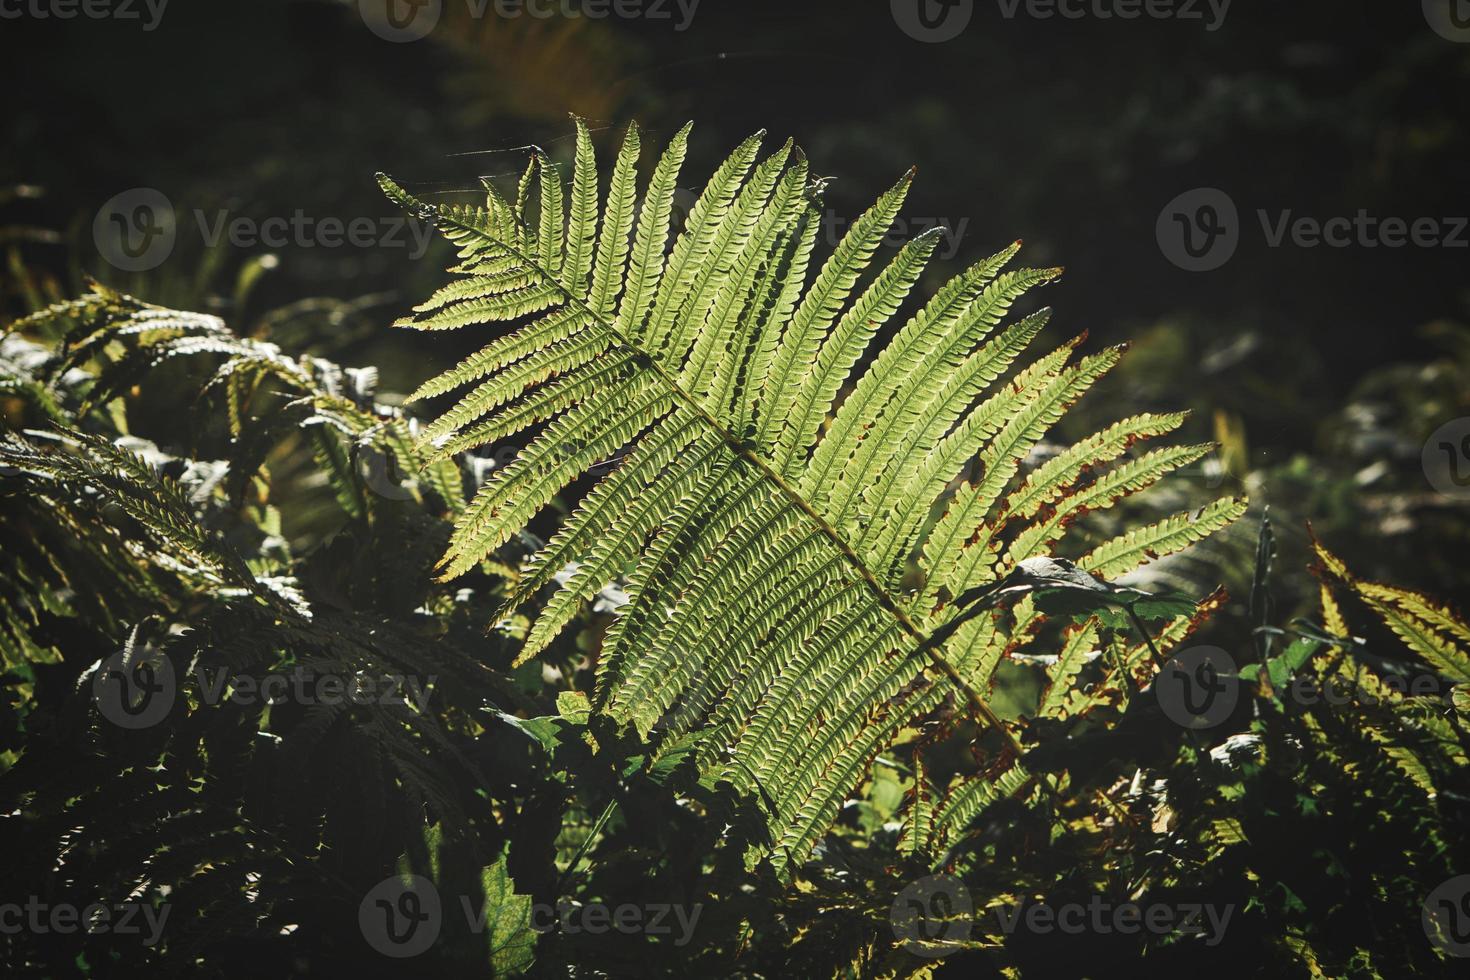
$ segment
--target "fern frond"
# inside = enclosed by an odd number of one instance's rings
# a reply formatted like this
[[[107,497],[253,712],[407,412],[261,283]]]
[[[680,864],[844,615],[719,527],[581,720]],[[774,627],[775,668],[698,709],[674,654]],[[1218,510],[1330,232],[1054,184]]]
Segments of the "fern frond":
[[[964,585],[991,580],[988,550],[978,544],[977,535],[988,541],[987,518],[1032,447],[1077,399],[1121,357],[1122,349],[1115,348],[1087,358],[1051,379],[1041,390],[1021,404],[981,454],[982,477],[979,483],[962,486],[956,495],[956,502],[940,521],[926,547],[926,560],[931,571],[927,593],[933,597],[942,589],[956,596]]]
[[[935,842],[946,847],[990,804],[1020,793],[1032,776],[1018,763],[991,782],[976,780],[965,781],[954,786],[940,805],[935,820]]]
[[[1244,497],[1219,499],[1194,513],[1184,512],[1143,528],[1130,531],[1095,548],[1077,562],[1078,567],[1100,577],[1113,578],[1127,573],[1150,561],[1183,550],[1239,519],[1247,511],[1249,504]]]
[[[687,140],[693,124],[686,124],[675,136],[666,149],[654,172],[640,212],[627,280],[624,285],[616,326],[617,332],[635,343],[643,339],[665,264],[665,252],[678,176],[687,152]],[[697,204],[690,216],[690,226],[694,225],[694,211],[701,210]]]
[[[916,752],[914,756],[914,783],[904,821],[901,829],[898,850],[903,857],[910,858],[926,853],[929,849],[929,843],[933,835],[936,809],[922,754]]]
[[[1092,619],[1082,626],[1069,630],[1055,662],[1046,668],[1047,684],[1036,712],[1039,717],[1061,718],[1076,714],[1079,708],[1087,703],[1087,699],[1073,683],[1086,662],[1085,656],[1097,649],[1098,631],[1096,619]]]
[[[155,538],[163,548],[174,550],[220,574],[224,582],[268,596],[238,554],[197,523],[186,495],[174,481],[160,475],[137,454],[109,443],[106,439],[74,430],[64,430],[56,435],[63,449],[44,449],[35,443],[10,436],[0,442],[0,462],[54,487],[56,492],[67,493],[75,486],[90,486],[102,492]]]
[[[588,298],[588,306],[595,316],[605,321],[612,320],[617,299],[624,286],[624,274],[630,249],[636,200],[636,171],[641,145],[637,127],[633,124],[629,126],[612,174],[607,208],[603,211],[592,282]]]
[[[643,348],[672,371],[677,370],[702,321],[704,293],[714,279],[716,270],[729,263],[728,251],[743,244],[738,233],[764,204],[789,151],[783,149],[760,167],[743,193],[742,206],[731,211],[738,188],[753,164],[765,133],[757,133],[743,142],[717,170],[689,212],[658,283],[657,295]]]
[[[599,200],[595,151],[586,123],[576,118],[576,148],[568,234],[567,255],[563,285],[574,294],[579,294],[586,286],[593,263]]]
[[[1390,586],[1364,582],[1354,576],[1344,562],[1314,538],[1313,547],[1319,563],[1333,577],[1341,582],[1371,609],[1388,628],[1413,652],[1437,671],[1459,684],[1470,683],[1470,626],[1451,609],[1418,593]]]
[[[924,555],[931,588],[960,593],[996,561],[993,547],[963,548],[987,523],[1039,439],[1121,354],[1113,349],[1065,366],[1075,342],[1045,356],[991,392],[1047,321],[1046,311],[1022,318],[987,341],[1017,300],[1060,270],[1004,270],[1018,244],[979,263],[939,290],[876,358],[821,432],[847,376],[911,291],[935,248],[933,234],[910,243],[857,289],[911,184],[908,173],[859,218],[808,284],[818,217],[804,159],[788,143],[758,162],[759,133],[744,142],[717,168],[669,246],[673,194],[689,143],[687,125],[665,148],[639,204],[636,188],[637,130],[630,127],[614,169],[589,278],[581,273],[596,199],[591,139],[579,122],[570,221],[563,220],[554,167],[538,159],[540,217],[528,217],[529,178],[523,179],[515,205],[473,208],[427,205],[382,176],[387,195],[437,225],[471,263],[492,263],[478,285],[446,289],[412,326],[490,324],[518,311],[542,314],[420,388],[419,398],[477,385],[422,434],[446,454],[539,426],[518,458],[496,471],[459,516],[441,567],[446,580],[470,570],[599,461],[618,457],[529,564],[502,609],[507,616],[553,582],[560,584],[530,628],[521,661],[541,653],[590,597],[617,579],[629,596],[603,640],[592,704],[596,715],[654,742],[653,755],[689,735],[701,783],[726,786],[764,813],[769,841],[749,854],[784,868],[805,858],[875,758],[907,727],[955,696],[1015,744],[966,677],[988,675],[1008,645],[994,617],[976,617],[948,645],[934,642],[896,594],[894,568],[920,544],[927,516],[947,483],[978,453],[985,475],[962,492]],[[1142,417],[1103,433],[1012,500],[1032,518],[1089,467],[1119,456],[1132,439],[1172,429],[1176,417]],[[1196,449],[1183,449],[1129,463],[1062,504],[1027,541],[1036,551],[1051,545],[1072,517],[1148,485]],[[1115,564],[1201,536],[1236,515],[1221,511],[1185,531],[1172,526],[1105,551],[1095,560]]]
[[[1052,506],[1046,519],[1028,525],[1007,549],[1006,564],[1013,564],[1039,553],[1038,548],[1059,538],[1066,526],[1078,515],[1110,507],[1125,497],[1152,486],[1169,473],[1201,458],[1213,448],[1207,444],[1198,446],[1184,446],[1154,451],[1106,473],[1085,489],[1065,497]]]
[[[819,356],[827,345],[826,334],[905,200],[913,178],[912,170],[852,224],[797,307],[782,337],[768,374],[751,379],[763,389],[756,443],[773,448],[773,457],[778,470],[788,476],[797,438],[796,432],[784,440],[775,435],[786,430],[809,377],[819,380],[833,369],[818,366]],[[859,337],[834,337],[828,360],[846,358]],[[796,417],[805,421],[806,415]]]

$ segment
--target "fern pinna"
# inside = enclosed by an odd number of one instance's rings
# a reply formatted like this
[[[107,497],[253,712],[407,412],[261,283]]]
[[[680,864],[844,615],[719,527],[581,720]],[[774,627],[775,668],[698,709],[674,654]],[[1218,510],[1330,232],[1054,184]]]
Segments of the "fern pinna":
[[[601,461],[618,458],[524,571],[504,606],[507,615],[559,582],[531,629],[520,660],[534,658],[602,587],[625,576],[628,598],[606,638],[599,662],[593,715],[689,756],[704,786],[723,787],[761,807],[770,839],[753,852],[783,870],[809,853],[877,756],[907,728],[957,695],[988,725],[1006,731],[984,700],[1000,656],[1035,631],[1041,616],[1020,609],[1009,627],[998,609],[969,616],[939,644],[928,640],[963,611],[957,597],[1058,546],[1075,517],[1115,503],[1207,452],[1202,445],[1142,454],[1089,481],[1090,469],[1120,459],[1135,441],[1174,430],[1182,415],[1142,415],[1119,422],[1019,478],[1029,453],[1072,403],[1120,359],[1120,348],[1072,359],[1080,337],[1001,380],[1048,321],[1044,310],[1000,327],[1013,302],[1061,270],[1011,269],[1019,243],[962,271],[909,318],[843,398],[849,374],[914,288],[938,241],[938,230],[915,238],[872,275],[865,276],[911,185],[907,173],[818,261],[821,186],[790,142],[759,160],[760,133],[745,141],[717,168],[679,229],[671,229],[675,188],[688,144],[688,125],[665,148],[640,201],[636,186],[641,134],[629,127],[603,199],[589,130],[579,121],[569,194],[550,159],[534,155],[512,201],[487,181],[484,205],[427,204],[380,176],[389,198],[436,225],[459,250],[458,276],[400,324],[432,331],[519,320],[520,324],[415,392],[414,401],[473,386],[421,434],[442,458],[535,429],[526,449],[490,479],[459,516],[442,568],[447,579],[476,568],[564,489]],[[1081,569],[1110,578],[1194,542],[1242,514],[1244,501],[1229,499],[1102,543],[1079,558]],[[959,808],[998,790],[977,779],[951,802]],[[1014,760],[1000,786],[1019,789],[1026,777]],[[905,591],[907,568],[917,556],[923,584]],[[947,492],[972,459],[979,476]]]

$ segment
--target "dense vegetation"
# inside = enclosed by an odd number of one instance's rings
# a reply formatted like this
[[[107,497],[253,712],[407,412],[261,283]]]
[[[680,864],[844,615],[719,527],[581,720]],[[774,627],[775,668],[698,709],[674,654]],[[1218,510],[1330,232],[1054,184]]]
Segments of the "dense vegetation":
[[[0,783],[18,852],[6,874],[6,901],[134,902],[154,913],[157,935],[25,929],[2,938],[8,964],[56,975],[394,973],[400,966],[452,975],[994,975],[1053,976],[1245,966],[1291,976],[1451,975],[1461,921],[1434,896],[1466,851],[1468,626],[1441,600],[1360,579],[1334,554],[1336,527],[1312,544],[1314,580],[1280,562],[1271,519],[1170,470],[1223,477],[1209,445],[1139,448],[1187,423],[1179,412],[1119,412],[1058,444],[1042,440],[1123,351],[1085,353],[1080,336],[1021,364],[1049,314],[1007,312],[1059,269],[1005,271],[1013,246],[916,295],[936,233],[873,261],[911,183],[906,175],[832,243],[819,243],[822,184],[790,143],[761,160],[756,137],[739,145],[683,215],[674,209],[687,131],[672,136],[639,190],[640,134],[630,127],[600,181],[591,133],[580,124],[569,156],[535,152],[521,177],[463,204],[431,204],[384,178],[389,196],[456,246],[455,278],[400,321],[409,328],[479,332],[478,350],[407,398],[377,390],[377,373],[291,348],[290,339],[361,316],[350,304],[324,300],[271,311],[250,325],[155,305],[100,283],[65,301],[36,284],[3,341],[6,763]],[[434,922],[427,945],[393,927],[396,912]],[[1125,928],[1117,911],[1161,910],[1157,928]],[[1092,928],[1060,928],[1067,909],[1086,909]],[[258,268],[245,269],[235,295],[244,309]]]

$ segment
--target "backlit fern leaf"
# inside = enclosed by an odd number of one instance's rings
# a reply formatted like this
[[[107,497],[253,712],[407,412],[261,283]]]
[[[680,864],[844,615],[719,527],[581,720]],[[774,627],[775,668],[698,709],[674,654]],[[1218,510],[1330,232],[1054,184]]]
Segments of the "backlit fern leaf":
[[[1407,648],[1454,684],[1470,684],[1470,625],[1448,606],[1417,592],[1358,579],[1339,558],[1314,538],[1313,548],[1320,567],[1332,581],[1339,582],[1364,603]],[[1328,603],[1332,598],[1324,592]]]
[[[907,193],[909,173],[857,220],[808,284],[821,195],[790,143],[758,162],[760,133],[741,144],[715,172],[680,229],[670,229],[674,191],[689,146],[687,126],[665,148],[640,204],[634,199],[640,133],[630,126],[614,169],[594,248],[588,236],[599,199],[590,135],[579,120],[569,222],[556,168],[538,155],[510,207],[491,188],[483,206],[423,203],[384,175],[387,196],[438,227],[460,250],[460,277],[402,324],[432,331],[532,318],[420,389],[423,397],[476,386],[423,431],[446,454],[532,431],[514,462],[496,471],[460,515],[441,569],[449,579],[473,568],[598,462],[619,456],[527,569],[505,612],[509,614],[564,570],[570,571],[532,630],[523,657],[535,656],[572,618],[580,603],[623,574],[629,595],[601,651],[594,713],[656,739],[693,734],[701,782],[732,787],[765,810],[770,860],[779,868],[804,859],[874,760],[906,727],[957,695],[994,728],[1002,727],[955,663],[994,663],[1006,646],[995,617],[971,619],[943,645],[925,640],[958,612],[952,597],[1001,575],[1016,558],[1049,553],[1074,517],[1132,494],[1203,453],[1201,446],[1152,454],[1079,487],[1091,467],[1116,459],[1136,440],[1172,430],[1179,416],[1134,418],[1088,439],[1006,498],[1036,443],[1122,354],[1111,349],[1068,365],[1075,341],[997,385],[1046,323],[1046,311],[999,329],[1012,304],[1059,269],[1004,270],[1019,244],[974,265],[909,318],[839,406],[838,395],[869,342],[897,314],[932,253],[936,238],[920,236],[872,274],[869,268]],[[1244,502],[1220,501],[1195,520],[1175,519],[1101,546],[1086,559],[1094,570],[1112,575],[1189,544],[1238,516]],[[1018,766],[1004,786],[966,789],[944,810],[953,820],[1026,783]],[[927,544],[923,531],[950,481],[978,454],[981,475],[960,487]],[[919,601],[897,592],[904,564],[920,554],[927,584]],[[539,176],[539,214],[529,214],[533,171]]]
[[[182,555],[196,563],[201,574],[216,574],[220,583],[270,596],[238,556],[197,523],[182,489],[173,481],[157,474],[141,457],[102,438],[71,429],[61,436],[62,448],[45,449],[29,441],[7,436],[0,444],[0,462],[41,483],[46,492],[72,496],[79,485],[93,487],[117,505],[151,535],[166,555]]]

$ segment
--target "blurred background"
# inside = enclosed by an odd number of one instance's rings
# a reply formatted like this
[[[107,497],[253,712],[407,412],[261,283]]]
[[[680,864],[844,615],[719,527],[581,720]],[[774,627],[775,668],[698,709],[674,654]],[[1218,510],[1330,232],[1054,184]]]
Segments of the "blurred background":
[[[591,120],[605,161],[631,118],[661,142],[689,118],[697,123],[682,183],[695,190],[725,153],[754,129],[794,138],[825,177],[834,234],[912,165],[919,175],[894,241],[938,223],[950,228],[928,287],[1020,237],[1028,265],[1065,264],[1068,274],[1038,300],[1056,308],[1052,344],[1087,330],[1089,348],[1131,341],[1132,355],[1071,417],[1059,440],[1139,410],[1192,408],[1189,436],[1221,442],[1209,463],[1144,499],[1156,513],[1248,489],[1257,515],[1267,504],[1282,541],[1283,603],[1300,604],[1315,588],[1304,572],[1307,521],[1361,573],[1451,597],[1465,596],[1470,489],[1425,466],[1470,467],[1470,422],[1454,427],[1441,463],[1438,429],[1470,415],[1470,191],[1470,5],[1463,0],[1131,3],[1127,0],[869,0],[841,3],[739,0],[271,0],[111,4],[111,16],[58,18],[66,3],[30,0],[4,8],[5,153],[0,160],[0,308],[7,319],[80,288],[87,274],[155,303],[219,312],[238,330],[357,366],[377,365],[386,391],[407,391],[481,341],[387,330],[388,324],[442,281],[448,251],[403,225],[373,176],[384,170],[420,194],[462,196],[486,176],[513,182],[532,143],[569,158],[572,112]],[[1149,573],[1202,586],[1226,578],[1240,597],[1255,527],[1240,526],[1199,553]],[[128,221],[166,248],[118,250]],[[173,226],[135,224],[160,195]],[[1326,241],[1297,221],[1337,222],[1341,235]],[[229,232],[237,218],[246,232],[295,222],[281,238]],[[356,243],[332,234],[330,221],[364,228]]]

